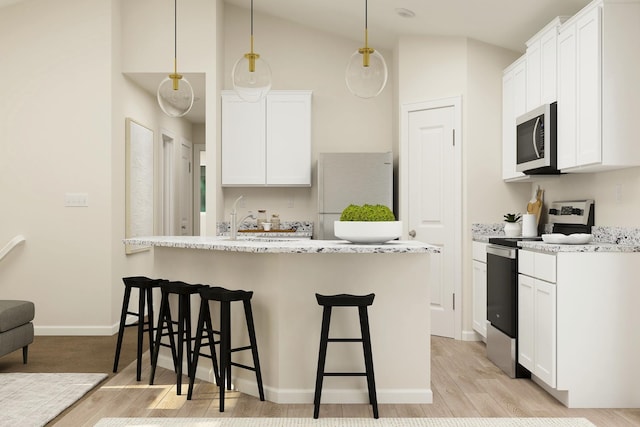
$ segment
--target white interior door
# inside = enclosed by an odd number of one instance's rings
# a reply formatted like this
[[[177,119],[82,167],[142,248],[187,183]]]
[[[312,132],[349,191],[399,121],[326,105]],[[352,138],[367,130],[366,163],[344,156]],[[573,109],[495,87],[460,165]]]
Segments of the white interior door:
[[[403,163],[407,168],[403,192],[405,196],[406,219],[410,236],[420,241],[439,246],[442,253],[428,257],[431,263],[430,276],[424,279],[431,290],[431,334],[453,338],[459,334],[460,315],[456,316],[456,292],[460,295],[461,283],[461,247],[460,242],[461,212],[461,158],[460,141],[456,134],[460,135],[460,98],[409,105],[404,111],[406,142],[406,159]]]
[[[193,235],[193,185],[192,150],[192,145],[190,141],[183,140],[181,144],[180,159],[179,188],[179,201],[180,235]]]

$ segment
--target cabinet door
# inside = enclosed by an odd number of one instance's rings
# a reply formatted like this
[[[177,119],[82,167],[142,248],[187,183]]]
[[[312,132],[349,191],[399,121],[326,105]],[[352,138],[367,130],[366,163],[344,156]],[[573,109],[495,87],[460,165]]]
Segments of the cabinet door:
[[[526,65],[523,57],[520,57],[505,73],[503,77],[503,105],[502,128],[503,126],[502,141],[503,156],[502,163],[502,179],[509,180],[527,176],[521,172],[516,171],[516,120],[517,116],[526,113]]]
[[[601,135],[601,16],[601,7],[596,7],[576,22],[576,75],[577,107],[577,165],[580,166],[602,162]]]
[[[266,179],[266,185],[311,186],[311,92],[305,91],[303,92],[281,93],[272,93],[267,96]]]
[[[473,288],[473,329],[486,339],[487,331],[486,321],[487,319],[487,281],[486,274],[487,270],[486,263],[474,260],[473,263],[473,274],[472,278]]]
[[[534,308],[535,280],[531,277],[520,274],[518,278],[518,362],[533,373],[535,366],[534,362],[535,340],[535,317]]]
[[[222,186],[247,185],[264,185],[266,169],[265,164],[265,108],[266,104],[264,100],[255,103],[245,102],[234,93],[225,93],[222,97],[222,153]]]
[[[552,103],[557,101],[557,27],[553,27],[543,34],[540,40],[540,80],[541,84],[540,93],[540,104],[545,104]]]
[[[554,284],[535,279],[535,300],[534,304],[535,332],[534,345],[535,355],[535,367],[532,372],[543,381],[554,389],[556,384],[556,287]]]
[[[539,40],[527,47],[526,54],[526,107],[527,111],[531,110],[541,105],[541,86],[542,82],[541,77],[541,44]]]
[[[576,153],[577,149],[576,128],[577,97],[576,90],[576,29],[575,24],[566,27],[561,30],[558,37],[558,90],[557,121],[557,165],[560,170],[576,166]]]

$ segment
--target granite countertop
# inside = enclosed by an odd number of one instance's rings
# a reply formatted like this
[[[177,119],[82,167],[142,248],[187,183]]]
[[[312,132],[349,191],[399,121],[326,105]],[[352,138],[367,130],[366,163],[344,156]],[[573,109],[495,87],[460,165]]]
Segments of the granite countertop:
[[[271,238],[241,237],[235,241],[223,236],[212,237],[190,236],[152,236],[125,239],[123,243],[131,245],[154,246],[222,251],[257,253],[283,253],[287,254],[304,253],[360,253],[364,254],[381,253],[439,253],[441,248],[417,241],[394,241],[383,244],[353,244],[343,240],[314,240],[303,238]]]
[[[556,244],[546,243],[542,241],[522,241],[518,243],[518,246],[525,249],[531,249],[549,253],[568,252],[600,252],[604,253],[611,252],[640,252],[640,228],[630,227],[620,227],[592,226],[593,241],[588,244]],[[474,241],[488,243],[490,237],[504,237],[503,224],[472,224],[472,237]]]
[[[553,253],[564,252],[599,252],[603,253],[610,252],[640,252],[640,245],[631,245],[600,242],[594,242],[587,244],[553,244],[540,241],[530,242],[532,241],[524,241],[518,242],[518,246],[524,249],[531,249],[540,251]]]

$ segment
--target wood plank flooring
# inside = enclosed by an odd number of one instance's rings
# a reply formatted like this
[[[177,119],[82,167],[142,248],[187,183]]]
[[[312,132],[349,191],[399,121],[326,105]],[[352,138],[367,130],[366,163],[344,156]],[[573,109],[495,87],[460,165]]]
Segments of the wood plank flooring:
[[[379,404],[380,417],[585,417],[599,427],[618,426],[623,427],[640,426],[640,409],[567,409],[530,380],[508,378],[485,357],[485,347],[483,343],[458,341],[432,336],[432,388],[434,399],[433,404],[415,404],[409,405]],[[208,382],[197,382],[193,400],[186,401],[186,388],[183,384],[183,395],[177,396],[175,392],[175,377],[173,371],[158,368],[154,387],[147,385],[149,370],[146,362],[142,382],[135,382],[135,362],[131,364],[118,373],[52,423],[57,426],[91,426],[103,417],[312,417],[313,408],[312,404],[276,404],[269,402],[261,402],[256,398],[236,392],[227,392],[224,413],[219,412],[217,388]],[[372,417],[370,405],[348,405],[322,404],[320,417]]]

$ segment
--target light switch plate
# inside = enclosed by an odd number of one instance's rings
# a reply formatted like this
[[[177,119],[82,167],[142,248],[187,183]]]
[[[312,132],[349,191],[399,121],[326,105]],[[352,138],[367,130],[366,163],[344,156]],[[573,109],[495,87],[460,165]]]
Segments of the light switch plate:
[[[65,197],[64,204],[65,207],[88,207],[88,193],[65,193]]]

